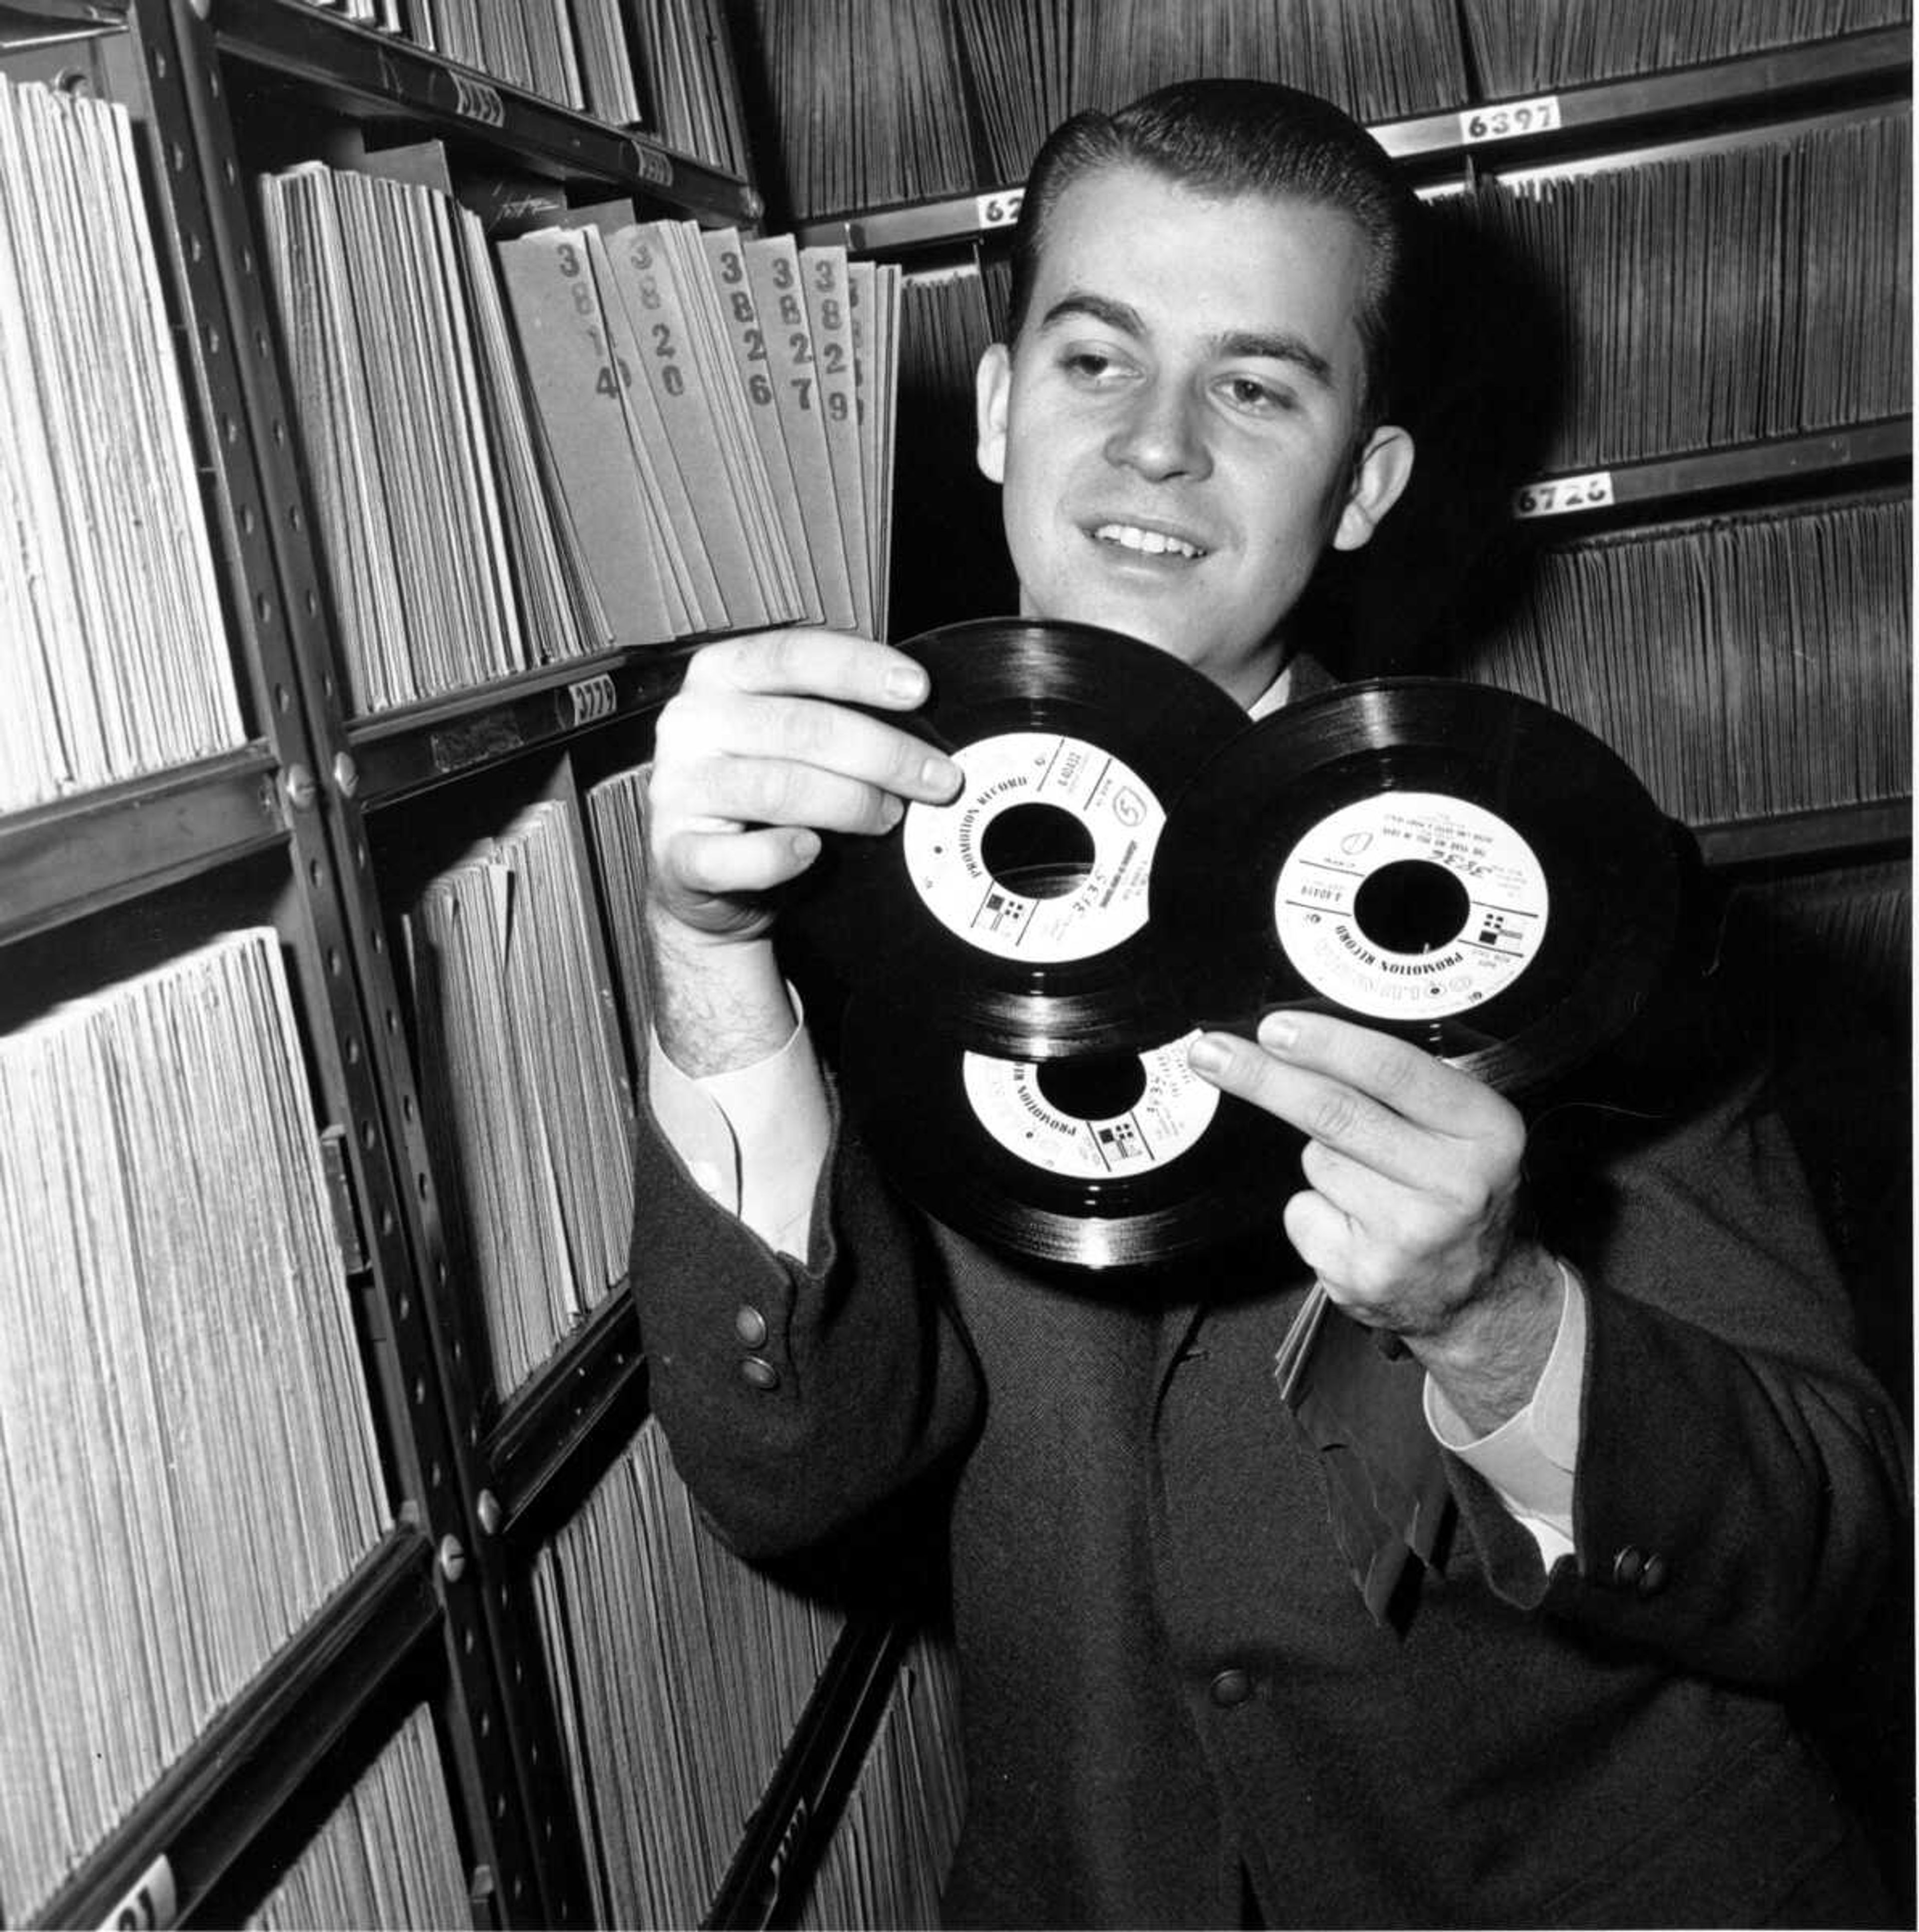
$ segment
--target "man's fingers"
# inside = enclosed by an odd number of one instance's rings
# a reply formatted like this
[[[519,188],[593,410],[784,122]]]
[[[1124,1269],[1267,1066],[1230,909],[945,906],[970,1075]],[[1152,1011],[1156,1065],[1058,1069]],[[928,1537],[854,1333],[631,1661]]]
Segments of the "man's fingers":
[[[803,698],[730,695],[726,698],[687,691],[663,711],[656,730],[655,766],[715,769],[724,759],[760,760],[814,768],[908,798],[940,801],[951,796],[962,778],[958,768],[922,740],[886,722],[834,703]]]
[[[683,787],[655,796],[656,820],[667,841],[684,830],[714,833],[757,826],[808,827],[817,831],[877,835],[892,829],[903,809],[900,800],[888,789],[809,765],[778,758],[719,757],[703,761],[688,774]]]
[[[805,695],[889,710],[909,710],[923,702],[928,691],[927,674],[914,660],[884,644],[839,632],[805,627],[791,627],[717,640],[700,651],[689,663],[682,688],[697,690],[706,686],[761,694]]]
[[[1291,1012],[1270,1015],[1261,1024],[1257,1036],[1261,1045],[1289,1064],[1323,1074],[1379,1101],[1409,1120],[1458,1138],[1471,1137],[1485,1116],[1501,1111],[1504,1104],[1477,1079],[1454,1068],[1411,1042],[1361,1024],[1314,1012]]]
[[[1190,1056],[1195,1069],[1222,1089],[1284,1120],[1306,1136],[1375,1173],[1411,1186],[1423,1186],[1444,1178],[1444,1150],[1425,1130],[1414,1126],[1382,1102],[1312,1068],[1294,1065],[1267,1050],[1229,1035],[1210,1034],[1196,1042]]]
[[[673,835],[664,854],[669,875],[681,892],[717,898],[765,894],[803,874],[817,856],[821,847],[817,835],[805,830],[782,827],[754,832],[711,833],[688,830]]]

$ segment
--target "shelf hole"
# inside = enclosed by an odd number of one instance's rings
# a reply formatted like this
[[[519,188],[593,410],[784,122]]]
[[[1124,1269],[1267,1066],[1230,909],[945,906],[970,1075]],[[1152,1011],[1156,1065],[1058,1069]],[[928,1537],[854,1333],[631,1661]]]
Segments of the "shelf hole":
[[[176,173],[183,172],[185,166],[185,158],[183,148],[176,142],[171,146],[170,158],[172,166]]]
[[[429,1189],[428,1177],[422,1172],[416,1174],[416,1186],[419,1198],[424,1202],[427,1198]]]
[[[252,506],[249,503],[241,506],[240,521],[243,531],[250,536],[253,533],[256,526],[256,518]]]
[[[275,686],[274,694],[276,708],[283,714],[289,710],[291,703],[290,694],[283,683]]]
[[[186,237],[186,245],[190,261],[196,265],[202,260],[203,254],[202,242],[197,232],[190,232]]]
[[[363,1124],[361,1130],[361,1136],[363,1147],[370,1151],[373,1148],[376,1144],[376,1135],[373,1126],[370,1123]]]
[[[204,332],[204,338],[209,356],[218,356],[221,351],[223,340],[220,332],[217,325],[208,324]]]
[[[223,164],[223,172],[226,184],[230,188],[238,186],[238,169],[236,162],[229,158]]]
[[[271,434],[275,445],[283,446],[286,440],[286,431],[283,420],[276,418],[271,425]]]
[[[403,1290],[398,1299],[397,1312],[400,1319],[403,1322],[410,1321],[412,1309],[410,1292]],[[386,1232],[391,1232],[394,1222],[391,1210],[383,1210],[383,1225]]]
[[[337,948],[329,948],[327,955],[328,966],[331,974],[337,977],[341,974],[343,963],[340,952]]]
[[[346,1048],[346,1057],[350,1065],[358,1066],[361,1059],[361,1048],[357,1038],[349,1039]]]
[[[255,338],[256,354],[262,358],[266,358],[270,353],[269,340],[264,329],[256,329]]]
[[[304,601],[306,610],[309,616],[317,616],[319,611],[319,602],[316,591],[310,587],[304,593]]]
[[[444,1478],[442,1466],[437,1460],[432,1463],[430,1472],[430,1486],[436,1490],[443,1486]]]
[[[308,870],[310,881],[314,886],[318,887],[322,884],[323,879],[323,868],[318,860],[310,862]]]
[[[271,598],[263,592],[257,597],[256,609],[262,623],[271,623],[274,616],[274,608]]]
[[[238,424],[231,415],[222,418],[222,432],[225,441],[230,447],[237,442],[238,434]]]
[[[391,1237],[394,1231],[395,1223],[394,1216],[391,1208],[382,1208],[380,1216],[380,1226],[382,1236]],[[403,1295],[400,1309],[402,1318],[405,1318],[407,1306],[406,1299]]]
[[[389,1034],[395,1034],[398,1031],[399,1024],[397,1015],[393,1010],[388,1009],[385,1016],[385,1022]]]
[[[412,1096],[409,1093],[402,1096],[403,1117],[410,1124],[415,1118],[415,1108]]]
[[[163,78],[169,70],[163,50],[156,47],[151,50],[151,64],[155,75]]]
[[[412,1390],[412,1400],[414,1405],[417,1407],[424,1406],[426,1392],[425,1380],[423,1376],[416,1378]]]
[[[300,506],[296,503],[289,507],[289,520],[292,527],[297,532],[303,532],[305,528],[302,510]]]

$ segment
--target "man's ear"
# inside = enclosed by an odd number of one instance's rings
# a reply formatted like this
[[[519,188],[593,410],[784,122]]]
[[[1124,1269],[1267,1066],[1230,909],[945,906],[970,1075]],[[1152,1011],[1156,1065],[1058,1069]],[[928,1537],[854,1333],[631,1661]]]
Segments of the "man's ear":
[[[1008,404],[1011,379],[1010,355],[1005,344],[991,344],[983,353],[976,376],[977,437],[976,460],[982,472],[993,483],[1004,482]]]
[[[1345,551],[1363,547],[1405,488],[1412,472],[1414,455],[1414,440],[1408,432],[1394,425],[1383,425],[1374,430],[1355,466],[1353,480],[1333,539],[1333,548]]]

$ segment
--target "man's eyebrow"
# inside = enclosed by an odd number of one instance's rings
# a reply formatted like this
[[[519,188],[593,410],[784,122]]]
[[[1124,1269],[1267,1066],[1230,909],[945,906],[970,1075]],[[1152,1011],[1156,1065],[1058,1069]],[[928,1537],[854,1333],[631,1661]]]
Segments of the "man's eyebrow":
[[[1318,386],[1330,389],[1334,385],[1332,362],[1297,334],[1289,332],[1229,331],[1214,338],[1212,352],[1222,358],[1264,358],[1288,363]],[[1077,315],[1084,316],[1138,339],[1147,334],[1140,313],[1130,304],[1088,290],[1071,290],[1051,306],[1039,320],[1042,329]]]
[[[1140,314],[1132,305],[1086,290],[1071,290],[1050,307],[1041,319],[1042,328],[1072,315],[1082,315],[1138,338],[1146,333]]]
[[[1216,339],[1215,353],[1224,358],[1266,358],[1290,364],[1321,386],[1330,388],[1333,386],[1333,371],[1330,361],[1297,334],[1288,332],[1230,332]]]

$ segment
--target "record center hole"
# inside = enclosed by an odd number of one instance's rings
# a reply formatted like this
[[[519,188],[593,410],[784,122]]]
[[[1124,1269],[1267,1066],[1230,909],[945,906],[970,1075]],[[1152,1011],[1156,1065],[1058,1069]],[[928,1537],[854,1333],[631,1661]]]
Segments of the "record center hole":
[[[1096,850],[1092,835],[1080,820],[1061,808],[1043,803],[1027,802],[1011,806],[994,818],[981,836],[981,859],[997,882],[1029,898],[1045,899],[1066,896],[1078,890],[1091,872]]]
[[[1441,865],[1425,860],[1402,860],[1390,862],[1369,876],[1359,886],[1354,901],[1354,920],[1365,937],[1385,951],[1415,955],[1436,950],[1455,939],[1466,925],[1471,910],[1470,895],[1456,874]]]
[[[1036,1078],[1041,1095],[1063,1113],[1084,1120],[1104,1120],[1124,1115],[1136,1106],[1147,1090],[1145,1066],[1136,1054],[1113,1053],[1090,1054],[1039,1063]]]

